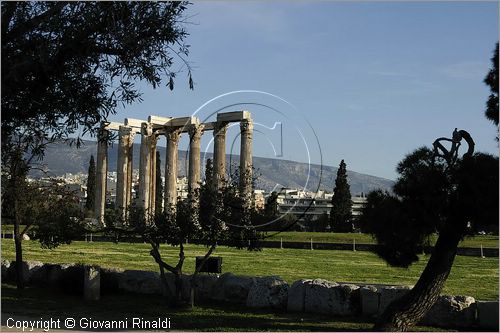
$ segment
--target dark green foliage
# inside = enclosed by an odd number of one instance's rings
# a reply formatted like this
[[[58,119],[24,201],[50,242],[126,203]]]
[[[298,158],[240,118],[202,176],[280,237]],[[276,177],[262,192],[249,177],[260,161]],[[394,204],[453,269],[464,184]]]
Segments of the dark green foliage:
[[[202,232],[197,236],[199,240],[206,244],[210,244],[216,242],[222,242],[226,240],[228,236],[228,227],[225,221],[223,205],[223,190],[216,189],[215,186],[213,176],[213,164],[211,159],[206,160],[205,177],[205,181],[200,188],[200,202],[199,217],[200,227]]]
[[[422,243],[421,236],[412,229],[419,226],[411,224],[398,198],[393,196],[387,192],[375,191],[368,194],[368,203],[364,210],[362,217],[362,222],[367,221],[363,231],[371,233],[375,236],[379,246],[377,253],[392,266],[407,267],[412,263],[418,260],[417,251],[419,244]]]
[[[156,150],[156,176],[155,183],[156,181],[155,190],[155,207],[156,211],[160,211],[163,209],[161,209],[163,205],[163,186],[161,174],[161,163],[160,152]]]
[[[475,234],[479,231],[486,230],[492,231],[498,234],[499,209],[499,162],[498,158],[488,154],[477,153],[470,159],[465,159],[461,160],[453,175],[457,182],[456,195],[452,201],[453,213],[453,218],[460,220],[466,220],[468,225],[463,234],[471,235]]]
[[[391,265],[407,267],[417,260],[422,247],[428,245],[429,236],[433,233],[457,233],[462,237],[498,224],[498,205],[499,201],[498,190],[498,158],[486,154],[476,153],[470,158],[460,159],[453,168],[449,168],[439,160],[433,161],[433,152],[426,147],[418,149],[404,158],[398,165],[397,170],[400,175],[394,187],[395,195],[378,191],[369,193],[367,198],[368,202],[361,217],[363,230],[373,234],[376,238],[379,245],[378,254]]]
[[[30,183],[25,182],[18,190],[21,194],[17,211],[18,216],[26,225],[26,229],[31,238],[39,240],[43,248],[54,248],[61,244],[70,243],[72,239],[83,235],[85,226],[81,223],[82,217],[76,198],[73,193],[65,189],[65,187],[56,183],[38,183],[34,182]]]
[[[324,232],[329,231],[330,226],[330,222],[329,217],[327,213],[323,213],[318,217],[310,222],[310,231],[317,232]]]
[[[87,181],[87,195],[85,207],[86,210],[92,212],[94,211],[95,203],[95,192],[96,172],[96,168],[95,164],[94,157],[95,156],[91,155],[89,163]]]
[[[240,178],[239,173],[239,168],[234,168],[235,171],[230,175],[229,180],[224,186],[221,192],[222,202],[222,217],[229,229],[229,245],[238,248],[250,250],[261,250],[260,240],[264,237],[256,224],[262,224],[263,221],[259,218],[260,214],[256,212],[253,202],[249,205],[245,203],[244,199],[240,194],[239,182]],[[252,181],[252,190],[256,180],[255,172],[253,172]]]
[[[267,217],[275,219],[278,215],[279,211],[278,202],[277,203],[278,196],[277,192],[273,191],[269,196],[266,201],[264,211],[264,215]]]
[[[498,66],[499,60],[499,44],[497,43],[495,48],[494,55],[491,59],[492,63],[492,67],[485,78],[484,81],[490,88],[491,93],[487,101],[486,109],[485,114],[488,119],[494,122],[494,124],[498,126],[499,122],[499,70]]]
[[[332,198],[332,207],[330,215],[332,232],[351,232],[353,228],[352,225],[352,203],[350,189],[347,179],[346,165],[343,159],[339,166],[335,183],[334,194]]]
[[[22,128],[24,134],[34,142],[46,139],[50,136],[63,139],[81,127],[84,133],[90,131],[116,109],[117,105],[140,100],[140,93],[134,85],[135,80],[142,80],[156,88],[164,81],[172,89],[171,78],[175,77],[175,72],[170,70],[176,56],[187,65],[182,55],[188,55],[188,46],[182,43],[187,34],[182,25],[182,16],[187,4],[183,2],[2,2],[2,140],[13,135]]]

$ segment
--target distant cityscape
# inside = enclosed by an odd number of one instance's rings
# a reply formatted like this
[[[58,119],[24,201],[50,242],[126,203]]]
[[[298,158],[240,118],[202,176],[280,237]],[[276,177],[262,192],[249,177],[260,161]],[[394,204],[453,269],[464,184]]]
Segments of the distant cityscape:
[[[332,208],[332,200],[333,192],[318,190],[317,192],[285,187],[276,190],[277,196],[278,211],[280,215],[288,214],[297,218],[313,220],[325,215],[329,216]],[[52,177],[28,178],[29,182],[56,182],[65,187],[70,192],[72,192],[82,209],[85,205],[87,194],[87,173],[66,173],[62,176]],[[106,201],[106,206],[110,208],[114,207],[116,196],[117,173],[112,171],[107,174]],[[264,209],[266,201],[272,191],[268,191],[261,189],[254,189],[253,192],[255,208],[259,210]],[[363,192],[359,195],[350,197],[353,203],[352,208],[352,214],[354,218],[360,215],[362,209],[366,203],[366,198]],[[188,178],[184,176],[177,179],[177,191],[178,197],[182,200],[187,198],[188,194]],[[132,188],[132,205],[136,205],[138,199],[139,171],[134,168],[132,176],[133,187]],[[162,175],[162,183],[165,184],[165,179]]]

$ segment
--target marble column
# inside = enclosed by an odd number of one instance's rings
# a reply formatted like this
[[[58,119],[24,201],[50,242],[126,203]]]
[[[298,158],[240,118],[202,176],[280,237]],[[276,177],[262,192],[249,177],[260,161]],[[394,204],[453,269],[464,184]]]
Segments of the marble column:
[[[203,125],[190,125],[189,132],[190,139],[189,156],[189,162],[188,185],[188,191],[192,196],[200,186],[200,163],[201,141],[201,136],[203,132]]]
[[[171,128],[167,130],[167,140],[165,172],[164,204],[164,209],[170,209],[170,207],[175,210],[176,205],[177,201],[177,173],[178,151],[178,146],[180,138],[181,133],[181,129],[177,128]]]
[[[135,132],[131,131],[128,142],[128,150],[127,171],[127,178],[126,207],[130,207],[132,203],[133,177],[133,152],[134,142]]]
[[[214,170],[213,183],[216,189],[220,188],[223,184],[225,178],[226,148],[226,139],[227,123],[223,122],[217,122],[215,126],[213,131],[214,139],[214,149],[213,160]]]
[[[240,157],[240,192],[242,197],[245,201],[245,205],[246,204],[248,208],[251,202],[252,192],[252,147],[253,127],[253,123],[252,119],[243,119],[240,123],[240,136],[241,140]]]
[[[151,213],[150,208],[151,172],[151,140],[153,139],[152,128],[149,123],[143,123],[141,127],[141,140],[140,155],[139,178],[139,195],[138,206],[142,208],[147,217]]]
[[[96,173],[95,203],[95,216],[97,220],[100,225],[104,225],[104,218],[106,202],[106,197],[108,162],[108,155],[107,151],[108,149],[108,145],[109,131],[104,129],[100,129],[98,135],[97,150]]]
[[[189,153],[189,163],[188,186],[190,214],[191,224],[196,225],[199,220],[199,198],[200,176],[200,170],[201,134],[202,136],[204,125],[192,124],[189,129],[190,142]]]
[[[155,212],[156,200],[155,202],[156,190],[156,146],[158,138],[154,132],[150,139],[150,162],[151,160],[150,169],[150,182],[149,201],[149,205],[151,213],[154,214]]]
[[[128,193],[130,190],[130,185],[128,181],[129,177],[128,169],[129,165],[129,153],[130,151],[129,142],[132,131],[130,127],[120,126],[119,131],[118,153],[117,168],[117,174],[116,197],[115,205],[118,210],[121,217],[124,221],[126,217],[126,213],[128,206]]]

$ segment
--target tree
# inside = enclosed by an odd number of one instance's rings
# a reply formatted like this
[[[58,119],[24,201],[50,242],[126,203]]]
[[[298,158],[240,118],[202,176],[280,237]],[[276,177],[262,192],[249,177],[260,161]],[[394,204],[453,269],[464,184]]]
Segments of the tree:
[[[497,41],[495,50],[494,55],[491,59],[492,63],[492,67],[485,78],[484,81],[490,88],[491,93],[489,97],[487,102],[485,114],[486,118],[494,122],[494,124],[498,126],[499,122],[499,70],[498,66],[499,58],[499,45]]]
[[[42,159],[47,145],[59,139],[67,140],[72,143],[81,144],[79,134],[95,134],[101,122],[105,122],[110,114],[114,114],[118,105],[142,100],[140,93],[134,85],[135,81],[144,81],[155,88],[164,83],[172,90],[177,72],[171,70],[176,56],[188,70],[189,87],[194,88],[189,65],[184,56],[188,56],[188,45],[183,44],[187,33],[183,27],[186,2],[1,2],[2,88],[1,106],[2,110],[1,134],[3,191],[8,191],[13,201],[14,229],[14,238],[16,242],[16,261],[21,259],[21,232],[18,227],[23,222],[18,211],[22,194],[19,190],[34,162]]]
[[[91,155],[89,163],[87,179],[87,196],[86,201],[85,208],[88,212],[92,212],[94,211],[95,203],[95,192],[96,172],[96,168],[95,164],[94,157],[95,156]]]
[[[178,306],[183,304],[182,294],[183,282],[183,266],[185,258],[184,245],[188,239],[207,246],[207,251],[203,257],[200,266],[196,267],[191,277],[191,293],[190,301],[192,307],[194,303],[194,290],[197,284],[197,277],[203,266],[215,249],[218,243],[225,241],[229,235],[229,227],[226,222],[229,217],[222,215],[227,211],[222,208],[222,194],[227,189],[216,189],[213,185],[213,168],[211,160],[207,160],[205,175],[205,181],[197,192],[189,195],[187,199],[178,202],[175,211],[170,206],[163,212],[155,215],[154,219],[148,223],[139,222],[139,229],[143,228],[142,235],[152,248],[150,253],[159,266],[161,278],[171,300],[171,305]],[[163,243],[179,247],[179,258],[175,266],[170,264],[162,257],[160,248]],[[164,271],[170,271],[174,276],[174,290],[171,291]],[[193,214],[189,201],[199,199],[199,214]],[[193,220],[192,215],[200,216],[199,220]]]
[[[353,227],[351,222],[352,208],[352,203],[350,191],[350,187],[347,180],[346,165],[343,159],[339,166],[335,183],[334,194],[332,198],[332,206],[330,215],[332,231],[339,232],[352,232]]]
[[[160,152],[156,150],[156,176],[155,183],[156,181],[155,190],[155,208],[157,211],[161,211],[163,206],[163,186],[161,174],[161,163]]]
[[[453,264],[459,242],[464,237],[482,229],[486,225],[496,225],[498,221],[498,184],[498,157],[479,153],[473,154],[470,149],[463,157],[449,163],[429,148],[423,147],[406,156],[398,165],[397,171],[400,175],[393,188],[395,195],[378,191],[369,193],[366,206],[361,217],[364,228],[374,235],[378,244],[377,254],[392,266],[407,267],[419,259],[417,254],[421,252],[421,248],[429,243],[429,237],[435,233],[439,235],[430,258],[418,281],[410,291],[390,304],[378,319],[374,330],[408,330],[419,321],[438,299]]]
[[[31,238],[38,239],[44,248],[52,248],[61,243],[69,243],[71,239],[82,234],[83,227],[79,222],[81,218],[80,210],[76,196],[64,186],[54,181],[44,182],[29,182],[24,179],[20,179],[17,183],[16,192],[21,194],[17,200],[13,200],[14,192],[10,186],[4,190],[2,199],[2,219],[14,218],[15,234],[19,235],[15,239],[16,257],[15,266],[16,284],[18,289],[24,288],[25,281],[22,258],[22,250],[21,241],[25,235],[29,234]],[[23,229],[20,222],[22,221]]]
[[[264,210],[264,214],[267,218],[274,219],[278,216],[279,211],[278,200],[277,202],[278,197],[278,193],[275,191],[273,191],[266,200]]]

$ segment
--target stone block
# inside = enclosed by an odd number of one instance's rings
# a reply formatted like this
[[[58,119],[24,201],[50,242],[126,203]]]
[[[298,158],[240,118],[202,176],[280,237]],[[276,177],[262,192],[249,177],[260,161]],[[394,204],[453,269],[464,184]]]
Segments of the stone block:
[[[10,267],[11,263],[9,260],[2,259],[1,262],[1,280],[4,282],[9,282],[8,275],[7,273]]]
[[[32,285],[42,287],[50,287],[47,277],[48,275],[48,271],[52,264],[43,264],[40,268],[31,274],[29,283]]]
[[[305,295],[304,308],[305,312],[329,314],[339,316],[346,316],[355,314],[358,312],[359,304],[359,299],[358,286],[351,284],[339,284],[320,279],[315,279],[305,284]]]
[[[382,287],[378,289],[380,294],[379,299],[379,303],[378,314],[382,314],[383,312],[391,302],[407,293],[410,289],[410,287],[404,286],[389,286],[385,287]]]
[[[306,284],[305,290],[304,311],[311,313],[317,313],[330,314],[331,310],[332,295],[334,286],[335,287],[339,285],[322,279],[314,279]]]
[[[60,289],[64,292],[70,294],[81,296],[83,295],[84,285],[84,269],[83,265],[79,264],[69,263],[71,264],[62,264],[60,272],[54,271],[56,280],[57,286]]]
[[[477,316],[479,328],[493,331],[498,332],[499,328],[499,301],[476,301],[477,309]]]
[[[108,294],[118,293],[120,289],[119,282],[124,271],[123,269],[109,268],[101,268],[100,273],[101,294],[103,295]]]
[[[352,315],[360,313],[360,301],[359,286],[352,284],[340,284],[339,286],[334,288],[332,303],[332,308],[331,313],[334,315],[345,316]]]
[[[217,121],[220,122],[236,122],[240,121],[244,119],[250,119],[251,115],[249,111],[235,111],[231,112],[217,113]]]
[[[422,324],[430,326],[449,328],[470,328],[475,324],[476,312],[476,306],[474,297],[464,296],[440,296],[434,305],[424,317],[421,322]]]
[[[359,289],[360,296],[361,310],[362,315],[369,317],[374,316],[377,314],[379,306],[379,294],[377,288],[373,286],[364,286]]]
[[[43,270],[43,275],[41,274],[37,276],[40,278],[45,278],[45,281],[48,286],[53,287],[57,287],[60,283],[63,270],[64,270],[62,265],[58,264],[45,264]],[[39,283],[43,283],[43,281],[37,280]],[[65,265],[64,267],[66,268],[69,266]]]
[[[100,268],[96,266],[84,266],[84,299],[90,301],[95,301],[100,299]]]
[[[255,282],[255,278],[242,276],[237,276],[231,273],[225,273],[220,276],[215,285],[213,289],[211,299],[215,300],[231,302],[231,303],[246,304],[248,293],[251,287]]]
[[[133,270],[126,270],[120,275],[119,284],[119,289],[134,293],[143,294],[161,294],[161,284],[160,277],[158,273],[145,271]]]
[[[277,276],[269,276],[267,277],[261,277],[256,279],[254,284],[251,287],[248,293],[246,304],[248,307],[257,308],[271,308],[282,309],[286,307],[289,286],[286,281]]]
[[[300,279],[302,280],[295,281],[289,289],[288,291],[287,308],[287,312],[304,312],[305,308],[305,291],[306,285],[313,280],[307,279]]]
[[[213,292],[218,280],[218,276],[213,274],[198,274],[194,282],[195,294],[195,301],[198,300],[206,301],[211,299]]]
[[[38,261],[23,261],[22,265],[23,275],[23,279],[25,283],[29,283],[32,275],[43,266],[43,263]],[[14,261],[13,260],[10,264],[9,268],[6,270],[7,280],[12,281],[17,281],[16,262]]]
[[[245,304],[250,289],[255,282],[255,278],[251,277],[231,275],[225,280],[224,289],[224,297],[227,301],[241,304]]]

